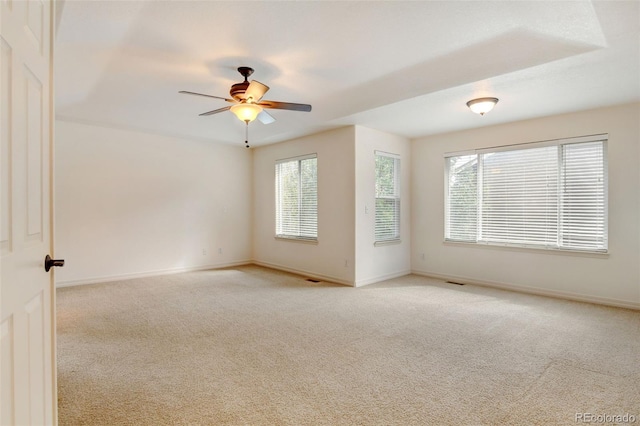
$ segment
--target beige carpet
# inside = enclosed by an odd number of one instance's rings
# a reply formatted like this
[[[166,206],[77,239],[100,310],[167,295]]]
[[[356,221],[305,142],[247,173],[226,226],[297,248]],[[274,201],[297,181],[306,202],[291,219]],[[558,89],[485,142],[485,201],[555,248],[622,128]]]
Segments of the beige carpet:
[[[634,415],[640,425],[640,312],[469,286],[459,286],[417,276],[408,276],[361,288],[306,281],[303,277],[255,266],[233,268],[59,289],[57,293],[59,414],[60,425],[521,425],[575,424],[576,413]]]

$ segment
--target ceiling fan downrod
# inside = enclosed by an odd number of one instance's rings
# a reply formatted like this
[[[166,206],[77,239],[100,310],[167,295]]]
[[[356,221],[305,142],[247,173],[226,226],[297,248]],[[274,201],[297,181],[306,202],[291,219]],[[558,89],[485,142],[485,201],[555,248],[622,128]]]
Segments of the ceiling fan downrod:
[[[237,70],[244,78],[245,80],[244,79],[245,82],[248,81],[248,77],[254,72],[254,69],[250,67],[242,66],[243,67],[238,67]]]

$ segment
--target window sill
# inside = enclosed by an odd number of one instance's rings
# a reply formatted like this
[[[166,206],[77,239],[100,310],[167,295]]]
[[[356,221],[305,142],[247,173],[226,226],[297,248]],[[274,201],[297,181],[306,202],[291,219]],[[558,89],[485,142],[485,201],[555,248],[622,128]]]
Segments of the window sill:
[[[294,237],[280,236],[278,236],[273,237],[277,240],[281,241],[285,241],[301,243],[306,244],[317,245],[319,240],[315,239],[301,238]]]
[[[374,243],[374,246],[379,247],[377,246],[381,246],[394,245],[401,244],[402,241],[399,239],[396,239],[392,240],[378,241]]]
[[[542,254],[587,257],[604,259],[609,258],[610,252],[599,252],[574,250],[527,246],[523,246],[504,244],[476,243],[457,241],[444,240],[442,244],[452,246],[463,246],[475,248],[482,248],[498,250],[516,251]]]

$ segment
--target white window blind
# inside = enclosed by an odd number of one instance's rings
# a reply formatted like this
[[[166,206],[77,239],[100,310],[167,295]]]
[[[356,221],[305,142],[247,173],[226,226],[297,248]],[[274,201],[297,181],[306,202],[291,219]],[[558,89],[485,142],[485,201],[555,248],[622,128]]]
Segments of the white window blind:
[[[478,237],[480,241],[517,244],[556,245],[558,233],[558,175],[557,146],[480,154],[481,165],[481,202],[480,216],[481,224]]]
[[[376,198],[375,211],[375,242],[391,241],[400,239],[400,157],[394,154],[385,153],[377,151],[375,153],[375,171],[376,175],[375,184],[375,194]]]
[[[445,239],[450,240],[494,244],[528,246],[546,248],[607,252],[605,134],[591,137],[488,150],[472,154],[453,155],[446,158]]]
[[[276,237],[312,240],[317,240],[317,159],[315,154],[306,156],[277,161],[275,166],[276,206]]]
[[[478,200],[477,179],[478,157],[474,154],[446,158],[446,167],[448,179],[447,185],[448,191],[445,216],[446,231],[447,239],[462,241],[475,241],[477,237],[477,221],[478,215],[477,206]]]
[[[605,184],[606,174],[604,155],[604,146],[602,142],[571,144],[562,146],[562,183],[560,221],[562,225],[560,232],[561,241],[562,245],[569,248],[588,249],[607,246],[606,225],[606,188]]]

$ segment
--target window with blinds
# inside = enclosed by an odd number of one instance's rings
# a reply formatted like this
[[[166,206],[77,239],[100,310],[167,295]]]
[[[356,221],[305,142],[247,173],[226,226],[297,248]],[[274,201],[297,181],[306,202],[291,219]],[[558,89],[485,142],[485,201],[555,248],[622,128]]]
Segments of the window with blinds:
[[[445,158],[446,175],[445,208],[445,239],[452,241],[600,252],[607,252],[607,195],[606,134],[557,141],[483,150],[472,153],[453,154]]]
[[[276,161],[275,172],[276,216],[276,237],[317,241],[317,159],[316,154]]]
[[[375,243],[399,240],[400,238],[400,158],[398,155],[375,151],[375,195],[376,199],[375,210]]]

